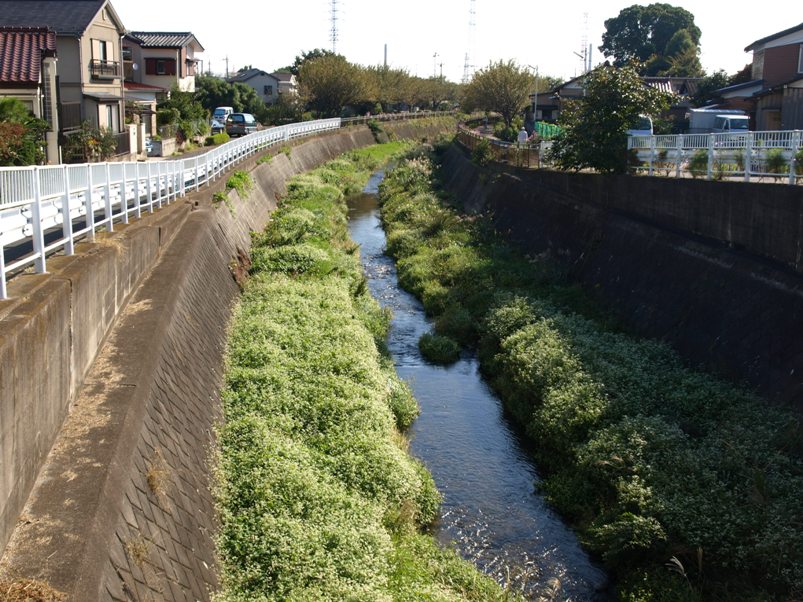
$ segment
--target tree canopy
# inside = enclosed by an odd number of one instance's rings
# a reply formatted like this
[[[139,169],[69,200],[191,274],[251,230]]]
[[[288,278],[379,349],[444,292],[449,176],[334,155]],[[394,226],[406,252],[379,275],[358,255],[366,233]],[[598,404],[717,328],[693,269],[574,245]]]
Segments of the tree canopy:
[[[301,95],[309,108],[325,116],[339,116],[344,107],[378,95],[363,69],[348,62],[344,57],[337,55],[329,55],[303,62],[299,72],[299,84]]]
[[[463,96],[463,108],[468,111],[479,110],[498,112],[502,117],[506,126],[510,127],[514,118],[520,114],[529,102],[529,94],[535,91],[535,81],[533,75],[524,67],[518,66],[514,60],[500,61],[496,63],[491,63],[487,68],[477,71],[471,81],[465,88]]]
[[[644,84],[634,66],[619,67],[601,66],[589,73],[584,80],[586,95],[576,100],[567,102],[559,117],[562,132],[554,142],[552,150],[553,159],[560,168],[576,170],[590,168],[605,173],[624,173],[627,167],[626,132],[637,121],[640,114],[657,115],[669,107],[671,96]]]
[[[41,164],[45,157],[45,141],[44,136],[49,127],[46,122],[33,116],[25,105],[20,100],[13,98],[2,98],[0,102],[0,165],[7,166],[15,166]]]
[[[682,8],[663,3],[656,3],[645,6],[633,5],[622,10],[618,16],[605,20],[606,31],[602,38],[603,42],[599,49],[607,57],[613,57],[615,66],[622,66],[635,61],[643,65],[640,69],[642,75],[662,75],[699,76],[703,74],[699,59],[700,29],[695,25],[693,14]]]

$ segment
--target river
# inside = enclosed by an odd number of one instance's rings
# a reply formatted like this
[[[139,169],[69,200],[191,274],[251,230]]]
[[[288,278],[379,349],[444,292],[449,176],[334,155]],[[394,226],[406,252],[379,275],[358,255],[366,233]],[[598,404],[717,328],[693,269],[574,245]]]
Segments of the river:
[[[394,261],[384,253],[386,238],[381,224],[376,194],[385,172],[377,172],[362,193],[349,199],[349,228],[352,239],[361,246],[361,259],[371,292],[381,305],[394,312],[387,344],[399,374],[411,385],[422,411],[410,430],[411,453],[427,465],[444,497],[436,535],[443,545],[454,545],[461,554],[498,581],[524,593],[530,600],[600,601],[609,599],[606,574],[589,558],[570,529],[535,491],[539,477],[525,443],[505,416],[500,402],[481,378],[477,357],[465,352],[458,362],[448,367],[431,366],[420,356],[417,339],[431,328],[420,301],[399,287]]]

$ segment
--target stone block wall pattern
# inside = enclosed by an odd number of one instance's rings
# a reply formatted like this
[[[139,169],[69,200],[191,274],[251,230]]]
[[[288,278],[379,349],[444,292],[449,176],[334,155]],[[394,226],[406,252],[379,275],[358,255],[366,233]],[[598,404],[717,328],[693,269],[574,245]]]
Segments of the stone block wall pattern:
[[[78,255],[49,262],[53,273],[12,280],[18,300],[0,305],[0,496],[0,546],[5,545],[0,574],[43,580],[77,602],[100,600],[208,600],[217,584],[213,539],[215,520],[210,484],[210,461],[214,446],[214,425],[221,415],[219,394],[227,323],[239,291],[231,272],[237,257],[250,248],[250,231],[263,229],[291,177],[348,151],[375,143],[369,128],[361,127],[329,133],[293,146],[289,154],[277,153],[269,164],[256,165],[256,157],[237,168],[249,170],[257,185],[246,199],[228,191],[231,208],[210,198],[225,185],[225,176],[209,189],[203,190],[96,243],[83,245]],[[432,138],[450,126],[388,125],[398,137]],[[37,380],[35,392],[25,384]]]

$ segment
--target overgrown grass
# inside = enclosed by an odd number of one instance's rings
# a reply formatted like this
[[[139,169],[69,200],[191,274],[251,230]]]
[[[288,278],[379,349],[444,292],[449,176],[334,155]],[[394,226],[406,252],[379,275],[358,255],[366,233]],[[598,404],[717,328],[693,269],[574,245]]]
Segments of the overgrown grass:
[[[419,297],[436,321],[436,331],[479,349],[483,369],[511,412],[537,444],[538,459],[545,472],[542,491],[578,527],[584,542],[620,577],[620,597],[624,600],[764,600],[793,598],[803,592],[803,470],[800,459],[801,433],[797,418],[734,386],[688,368],[666,345],[621,334],[578,290],[564,284],[560,271],[542,259],[525,257],[497,238],[483,219],[463,216],[440,197],[433,185],[433,165],[427,156],[416,156],[387,175],[379,193],[390,253],[397,257],[400,283]]]
[[[224,395],[225,424],[220,428],[217,497],[222,526],[218,540],[224,584],[217,601],[292,600],[516,600],[451,551],[440,549],[422,530],[436,518],[440,497],[426,468],[407,454],[404,433],[418,411],[409,388],[398,378],[388,357],[381,352],[390,318],[369,295],[358,259],[357,246],[348,239],[343,191],[359,191],[373,168],[401,149],[401,145],[385,145],[336,160],[289,183],[289,191],[265,232],[254,236],[252,273],[234,317],[228,345]]]
[[[460,351],[460,345],[450,337],[429,333],[425,333],[419,340],[419,348],[424,358],[432,363],[445,365],[454,363],[459,359]]]
[[[253,187],[254,183],[252,178],[247,172],[240,170],[235,170],[226,182],[226,189],[235,189],[238,193],[241,199],[245,199],[248,195]]]

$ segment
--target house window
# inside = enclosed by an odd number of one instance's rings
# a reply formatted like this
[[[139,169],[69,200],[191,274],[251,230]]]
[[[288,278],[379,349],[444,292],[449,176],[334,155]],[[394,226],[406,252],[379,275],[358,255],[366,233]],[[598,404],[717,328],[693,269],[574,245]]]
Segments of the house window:
[[[108,55],[107,42],[102,40],[98,41],[98,54],[97,58],[101,61],[108,61]]]
[[[263,94],[267,96],[272,96],[273,94],[273,86],[271,85],[265,85],[263,90]]]
[[[801,44],[799,48],[799,56],[798,69],[798,73],[803,73],[803,44]]]
[[[124,61],[133,61],[133,56],[132,49],[133,48],[124,46],[122,50],[122,57]]]
[[[146,75],[176,75],[176,59],[147,58],[146,61]]]

